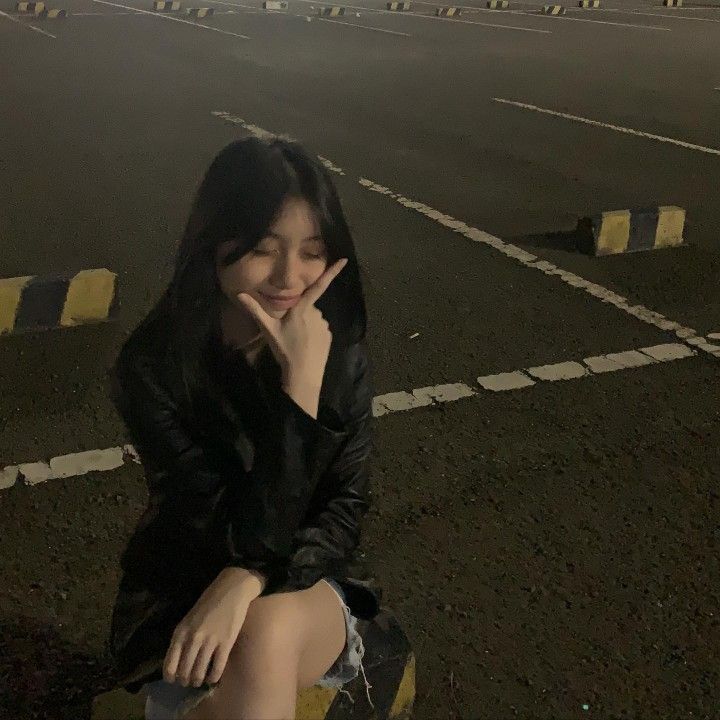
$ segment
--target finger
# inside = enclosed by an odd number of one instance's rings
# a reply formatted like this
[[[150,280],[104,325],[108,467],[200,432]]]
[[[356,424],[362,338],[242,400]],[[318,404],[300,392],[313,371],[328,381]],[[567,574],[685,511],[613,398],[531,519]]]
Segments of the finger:
[[[182,649],[182,643],[177,640],[173,640],[171,643],[165,658],[163,669],[163,677],[166,682],[170,683],[174,683],[176,680],[177,671]]]
[[[272,332],[268,322],[273,319],[268,315],[264,309],[253,297],[246,293],[240,293],[237,296],[240,301],[257,321],[261,329],[263,329],[271,336]]]
[[[314,304],[324,293],[335,278],[348,263],[348,258],[342,258],[325,271],[305,292],[300,301],[295,305],[295,309],[299,307],[304,308]]]
[[[200,649],[192,669],[190,680],[190,684],[196,687],[200,687],[205,681],[210,661],[217,646],[213,641],[207,640]]]
[[[195,664],[196,658],[201,646],[201,640],[196,640],[192,641],[188,641],[184,644],[180,660],[178,667],[177,676],[182,685],[186,686],[190,686],[192,669]]]
[[[209,684],[213,684],[219,682],[226,667],[231,649],[230,645],[221,643],[217,648],[214,655],[212,665],[212,670],[205,680]]]

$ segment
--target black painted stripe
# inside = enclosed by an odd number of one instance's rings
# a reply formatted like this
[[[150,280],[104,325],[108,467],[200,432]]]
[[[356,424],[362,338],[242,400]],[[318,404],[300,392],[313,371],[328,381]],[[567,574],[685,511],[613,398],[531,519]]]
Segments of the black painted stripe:
[[[58,327],[71,278],[65,277],[50,278],[44,277],[31,280],[23,290],[15,324],[16,331],[49,328]]]
[[[629,240],[626,252],[632,252],[652,249],[654,247],[659,215],[657,207],[631,211]]]

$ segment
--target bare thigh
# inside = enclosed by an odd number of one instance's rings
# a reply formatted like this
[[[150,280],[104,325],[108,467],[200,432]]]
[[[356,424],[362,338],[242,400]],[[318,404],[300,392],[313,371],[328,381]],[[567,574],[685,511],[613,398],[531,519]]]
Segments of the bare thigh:
[[[251,603],[242,629],[231,652],[220,682],[214,694],[202,702],[185,716],[188,720],[208,720],[213,717],[224,717],[241,691],[256,689],[268,682],[288,682],[296,691],[315,684],[330,669],[345,647],[346,639],[345,618],[340,599],[333,589],[323,580],[304,590],[259,597]],[[268,673],[270,669],[281,674],[282,678],[270,678]]]

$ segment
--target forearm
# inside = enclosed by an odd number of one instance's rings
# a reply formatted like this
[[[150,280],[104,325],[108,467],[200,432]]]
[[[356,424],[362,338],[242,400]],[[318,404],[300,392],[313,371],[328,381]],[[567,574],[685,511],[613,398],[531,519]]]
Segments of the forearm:
[[[223,569],[218,576],[217,581],[222,582],[226,581],[235,585],[242,596],[250,602],[260,596],[266,586],[267,578],[261,573],[255,570],[245,568],[236,566],[230,566]]]

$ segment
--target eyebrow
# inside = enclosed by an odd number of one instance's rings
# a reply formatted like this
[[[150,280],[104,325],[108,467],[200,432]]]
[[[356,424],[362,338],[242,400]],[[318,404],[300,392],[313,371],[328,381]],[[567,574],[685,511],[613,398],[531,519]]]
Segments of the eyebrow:
[[[288,238],[280,234],[276,233],[272,231],[269,231],[266,236],[274,238],[280,240],[288,240]],[[321,241],[322,239],[321,235],[317,234],[306,238],[301,242],[317,241]]]

